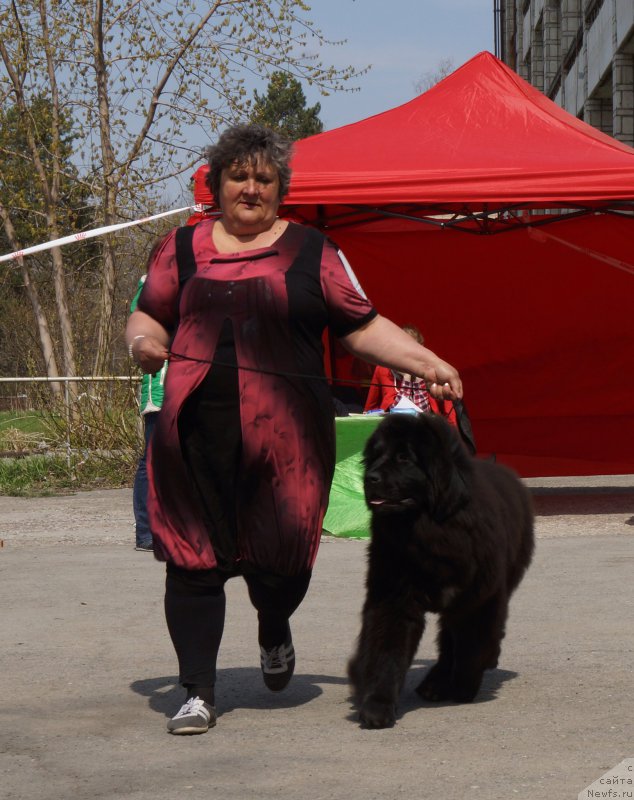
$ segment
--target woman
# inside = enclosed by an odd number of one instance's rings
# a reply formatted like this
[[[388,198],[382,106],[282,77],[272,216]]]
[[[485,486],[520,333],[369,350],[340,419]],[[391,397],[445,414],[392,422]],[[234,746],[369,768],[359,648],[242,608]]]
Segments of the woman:
[[[222,216],[168,233],[152,262],[136,311],[129,318],[126,336],[130,354],[144,371],[155,372],[170,355],[163,408],[155,429],[150,452],[150,516],[157,559],[167,561],[165,605],[167,624],[179,661],[180,681],[187,691],[186,702],[167,727],[174,734],[202,733],[215,724],[214,694],[215,666],[224,624],[226,579],[242,574],[258,614],[261,666],[265,685],[274,692],[284,689],[293,674],[295,661],[289,619],[306,594],[317,550],[334,466],[333,406],[323,372],[322,334],[326,325],[354,355],[425,377],[435,397],[457,397],[461,392],[459,373],[375,311],[335,247],[315,230],[277,218],[277,210],[290,182],[290,143],[261,126],[237,126],[226,131],[209,151],[209,185]]]

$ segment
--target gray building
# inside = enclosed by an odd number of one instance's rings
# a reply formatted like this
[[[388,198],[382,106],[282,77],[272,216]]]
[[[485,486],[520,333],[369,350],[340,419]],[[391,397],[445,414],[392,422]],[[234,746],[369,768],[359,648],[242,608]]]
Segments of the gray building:
[[[496,56],[534,86],[567,111],[621,141],[634,147],[634,0],[494,0]]]

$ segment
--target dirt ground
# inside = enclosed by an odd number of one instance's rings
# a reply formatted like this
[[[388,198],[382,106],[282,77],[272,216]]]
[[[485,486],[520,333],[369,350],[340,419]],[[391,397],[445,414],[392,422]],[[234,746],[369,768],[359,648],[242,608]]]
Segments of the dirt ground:
[[[421,703],[412,690],[435,657],[433,616],[402,694],[398,723],[392,730],[362,731],[353,717],[344,669],[358,630],[365,566],[366,542],[324,538],[308,597],[292,620],[298,670],[287,692],[273,696],[263,686],[259,669],[255,616],[241,580],[228,583],[228,618],[219,662],[217,727],[201,737],[170,737],[165,722],[180,707],[182,696],[176,680],[177,668],[162,615],[163,567],[151,555],[134,551],[130,490],[97,491],[63,497],[30,499],[0,497],[0,634],[0,797],[12,800],[155,800],[217,796],[227,800],[288,798],[306,800],[388,800],[403,798],[562,800],[572,798],[609,769],[634,754],[634,697],[632,674],[634,643],[634,475],[583,479],[533,479],[529,481],[536,502],[538,542],[534,562],[514,598],[499,669],[489,672],[477,701],[469,705]]]

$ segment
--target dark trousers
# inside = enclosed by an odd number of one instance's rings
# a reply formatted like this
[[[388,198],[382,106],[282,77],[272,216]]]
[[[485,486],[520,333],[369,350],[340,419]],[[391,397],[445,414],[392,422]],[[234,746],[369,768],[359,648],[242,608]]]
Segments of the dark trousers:
[[[141,546],[152,545],[152,534],[150,529],[147,506],[148,487],[147,464],[147,456],[148,446],[155,424],[158,412],[151,412],[143,416],[145,444],[143,452],[138,464],[133,485],[133,510],[135,519],[136,545]]]
[[[224,627],[226,601],[224,585],[230,575],[216,570],[186,570],[167,563],[165,610],[167,625],[178,658],[180,683],[187,687],[214,687],[216,679],[216,662]],[[289,635],[288,620],[304,598],[312,573],[308,571],[298,576],[286,577],[250,573],[243,576],[247,584],[250,599],[258,614],[259,628],[258,643],[267,649],[282,644]]]

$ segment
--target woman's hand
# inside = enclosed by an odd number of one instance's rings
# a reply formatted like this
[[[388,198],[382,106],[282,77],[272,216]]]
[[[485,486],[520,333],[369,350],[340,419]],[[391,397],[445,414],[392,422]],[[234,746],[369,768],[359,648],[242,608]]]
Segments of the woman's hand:
[[[144,312],[136,310],[130,315],[126,328],[126,342],[129,348],[129,355],[137,365],[141,368],[143,372],[153,374],[160,371],[169,354],[168,347],[170,339],[169,334],[163,326]]]
[[[153,374],[159,371],[168,357],[169,353],[165,345],[151,335],[137,335],[132,341],[130,345],[130,352],[134,361],[141,369],[145,373],[149,373]]]
[[[448,363],[440,360],[429,372],[421,376],[425,381],[428,392],[437,400],[453,400],[460,399],[463,393],[462,384],[458,371]]]

